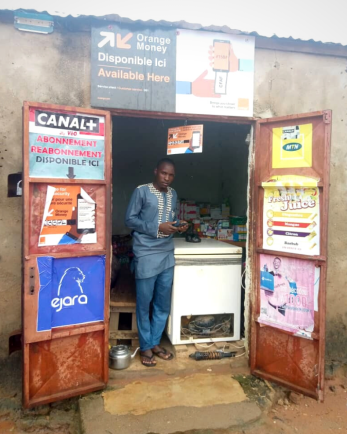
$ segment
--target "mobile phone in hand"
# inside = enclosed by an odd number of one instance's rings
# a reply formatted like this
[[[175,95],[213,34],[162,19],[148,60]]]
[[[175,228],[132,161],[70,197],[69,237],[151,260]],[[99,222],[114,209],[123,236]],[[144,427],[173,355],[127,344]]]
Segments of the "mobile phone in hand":
[[[188,223],[186,222],[180,222],[179,220],[174,223],[173,224],[174,227],[182,227],[188,225]]]
[[[230,41],[226,40],[219,40],[215,39],[213,42],[214,52],[214,63],[213,70],[221,72],[222,71],[229,72],[230,50]]]

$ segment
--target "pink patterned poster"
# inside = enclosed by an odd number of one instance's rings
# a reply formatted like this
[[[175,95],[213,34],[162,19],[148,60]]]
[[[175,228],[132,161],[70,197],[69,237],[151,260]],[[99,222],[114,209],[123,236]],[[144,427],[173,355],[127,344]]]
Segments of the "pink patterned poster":
[[[260,257],[260,284],[261,300],[259,322],[263,324],[270,325],[283,330],[289,331],[304,337],[310,338],[314,327],[314,311],[318,309],[319,268],[316,268],[313,262],[304,260],[261,254]]]

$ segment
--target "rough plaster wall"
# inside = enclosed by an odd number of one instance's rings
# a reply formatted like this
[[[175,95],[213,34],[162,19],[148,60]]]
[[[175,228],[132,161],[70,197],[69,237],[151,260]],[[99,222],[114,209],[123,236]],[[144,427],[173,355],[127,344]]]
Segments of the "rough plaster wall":
[[[257,50],[255,62],[255,116],[266,117],[287,115],[329,109],[333,110],[331,160],[329,230],[328,253],[327,301],[326,359],[347,362],[347,276],[346,272],[347,264],[347,202],[346,198],[347,138],[347,59],[264,50]]]
[[[90,97],[90,42],[88,34],[80,33],[63,34],[55,32],[51,35],[41,35],[16,31],[12,25],[0,23],[0,68],[1,72],[0,91],[0,232],[0,357],[6,355],[8,334],[21,326],[21,242],[22,202],[21,198],[7,198],[7,174],[22,171],[22,104],[24,100],[89,107]]]

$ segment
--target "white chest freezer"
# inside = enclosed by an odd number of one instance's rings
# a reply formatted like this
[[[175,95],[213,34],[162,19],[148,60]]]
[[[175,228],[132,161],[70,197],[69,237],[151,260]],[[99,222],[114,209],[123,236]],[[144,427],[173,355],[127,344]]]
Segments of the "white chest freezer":
[[[175,245],[175,266],[172,295],[172,303],[166,331],[171,343],[175,345],[180,344],[240,340],[241,294],[241,274],[242,248],[211,239],[202,239],[201,243],[188,243],[183,239],[174,239]]]

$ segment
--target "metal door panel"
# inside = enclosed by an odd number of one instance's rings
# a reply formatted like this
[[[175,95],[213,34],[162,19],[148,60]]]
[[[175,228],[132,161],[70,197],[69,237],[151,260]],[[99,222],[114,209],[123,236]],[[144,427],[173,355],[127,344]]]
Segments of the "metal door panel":
[[[250,205],[250,248],[252,268],[251,317],[251,370],[254,374],[279,383],[287,387],[323,401],[324,378],[326,278],[327,256],[328,207],[329,189],[331,111],[327,111],[265,119],[257,121],[255,143],[254,171],[251,177],[252,187]],[[275,175],[297,175],[318,178],[318,183],[320,198],[320,254],[316,256],[299,255],[294,253],[267,250],[263,248],[263,220],[264,190],[261,185]],[[294,335],[281,329],[258,323],[260,311],[260,264],[259,260],[262,253],[290,258],[297,258],[312,262],[320,269],[318,309],[314,316],[314,329],[310,339],[305,339]],[[312,124],[312,166],[295,168],[272,168],[272,132],[273,128],[304,124]]]
[[[37,103],[25,102],[23,109],[23,277],[22,304],[23,346],[23,405],[28,407],[63,399],[101,389],[107,385],[108,377],[109,290],[110,285],[111,237],[111,119],[110,113],[106,111]],[[105,129],[104,142],[105,163],[104,170],[104,180],[66,179],[53,178],[29,178],[29,130],[30,110],[45,110],[61,113],[75,113],[103,117]],[[65,259],[82,258],[92,256],[103,256],[105,260],[104,317],[103,321],[89,322],[54,328],[38,332],[38,320],[40,281],[37,260],[43,256]],[[80,185],[96,203],[96,223],[97,239],[96,243],[47,246],[39,247],[38,243],[42,222],[47,186],[62,185]]]

